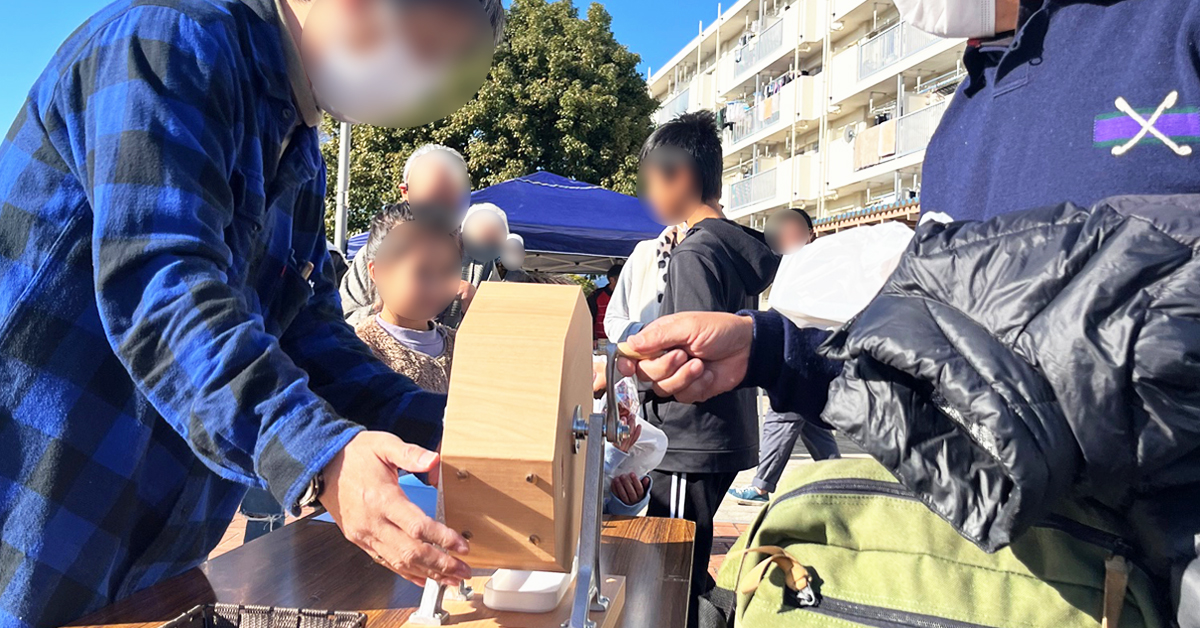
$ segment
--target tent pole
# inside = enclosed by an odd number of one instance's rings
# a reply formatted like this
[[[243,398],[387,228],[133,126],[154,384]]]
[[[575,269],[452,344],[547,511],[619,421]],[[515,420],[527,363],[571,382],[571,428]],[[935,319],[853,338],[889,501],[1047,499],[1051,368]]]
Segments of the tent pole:
[[[335,228],[334,239],[335,248],[345,254],[347,249],[348,197],[350,173],[349,169],[351,142],[351,124],[342,121],[340,128],[338,174],[338,190],[336,196]]]

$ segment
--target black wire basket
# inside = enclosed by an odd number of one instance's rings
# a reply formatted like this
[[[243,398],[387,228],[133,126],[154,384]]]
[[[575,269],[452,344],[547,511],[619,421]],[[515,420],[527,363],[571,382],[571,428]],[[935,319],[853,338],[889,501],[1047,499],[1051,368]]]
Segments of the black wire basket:
[[[160,628],[365,628],[366,617],[363,613],[351,612],[280,608],[250,605],[222,604],[208,604],[194,607],[179,617],[161,626]]]

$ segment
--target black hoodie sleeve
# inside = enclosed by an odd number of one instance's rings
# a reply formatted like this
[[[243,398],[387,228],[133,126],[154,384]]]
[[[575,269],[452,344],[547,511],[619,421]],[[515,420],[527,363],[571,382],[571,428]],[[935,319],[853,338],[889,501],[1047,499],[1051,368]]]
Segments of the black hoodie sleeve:
[[[681,312],[698,311],[732,312],[738,307],[730,308],[726,301],[726,292],[721,276],[713,260],[690,250],[676,251],[669,264],[667,286],[660,309],[660,316]]]

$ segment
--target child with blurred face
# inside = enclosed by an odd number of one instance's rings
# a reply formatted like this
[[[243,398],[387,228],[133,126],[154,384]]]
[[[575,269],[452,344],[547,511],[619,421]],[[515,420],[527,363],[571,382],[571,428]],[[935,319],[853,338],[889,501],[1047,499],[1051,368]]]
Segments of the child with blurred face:
[[[643,197],[653,212],[657,221],[665,225],[685,223],[692,224],[705,218],[721,216],[719,201],[719,187],[716,192],[718,196],[712,196],[700,179],[701,175],[692,165],[693,158],[684,151],[673,146],[663,146],[644,157],[640,169],[640,182]]]
[[[369,262],[369,271],[378,291],[377,313],[361,322],[355,331],[386,364],[428,390],[445,393],[448,387],[454,337],[454,331],[436,323],[434,319],[456,297],[461,275],[461,250],[457,237],[438,224],[414,219],[408,203],[398,203],[384,208],[373,221],[367,250],[374,251],[374,259]]]
[[[644,144],[640,157],[639,173],[642,194],[661,224],[668,225],[686,223],[689,228],[708,218],[723,218],[720,202],[722,162],[721,141],[712,116],[700,112],[682,115],[657,129]]]
[[[680,312],[736,312],[757,307],[757,298],[772,281],[779,262],[761,233],[725,218],[721,209],[722,146],[720,133],[713,112],[701,111],[682,114],[655,129],[641,150],[639,168],[643,195],[662,225],[686,224],[687,233],[658,264],[665,272],[665,285],[659,299],[659,316]],[[715,510],[741,470],[756,466],[759,440],[757,403],[753,391],[745,390],[719,395],[699,404],[686,404],[648,392],[644,407],[647,421],[666,433],[668,448],[658,468],[652,471],[648,516],[685,518],[695,522],[692,586],[689,598],[689,626],[695,626],[699,611],[698,598],[711,587],[707,567],[712,546]]]

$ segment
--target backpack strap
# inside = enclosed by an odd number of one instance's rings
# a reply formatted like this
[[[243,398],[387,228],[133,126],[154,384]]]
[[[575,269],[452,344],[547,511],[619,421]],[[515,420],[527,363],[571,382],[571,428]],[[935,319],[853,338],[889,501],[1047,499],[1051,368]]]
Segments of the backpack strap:
[[[1102,628],[1116,628],[1119,624],[1128,585],[1129,571],[1129,564],[1125,557],[1118,555],[1114,555],[1105,560],[1104,605],[1102,620]]]
[[[748,572],[738,578],[738,593],[747,595],[752,594],[757,590],[767,571],[772,565],[776,565],[783,571],[787,587],[796,593],[801,606],[810,606],[816,604],[816,597],[810,585],[810,577],[806,569],[798,559],[779,546],[761,546],[730,553],[727,559],[754,553],[767,556]]]

